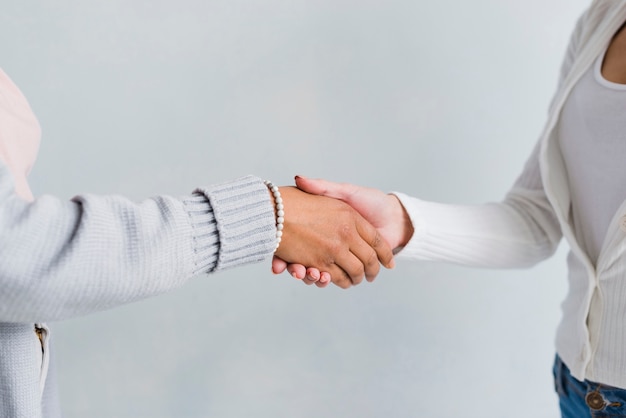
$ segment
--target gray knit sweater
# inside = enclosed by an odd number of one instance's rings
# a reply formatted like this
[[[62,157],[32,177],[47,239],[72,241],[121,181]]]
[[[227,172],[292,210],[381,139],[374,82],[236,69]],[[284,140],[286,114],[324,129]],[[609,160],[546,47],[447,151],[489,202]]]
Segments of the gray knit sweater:
[[[266,187],[260,179],[250,176],[225,184],[199,189],[189,196],[181,198],[159,196],[137,204],[119,196],[80,195],[67,202],[51,196],[42,196],[29,203],[16,195],[12,176],[6,167],[0,163],[0,321],[0,418],[60,418],[54,378],[54,365],[50,364],[50,334],[43,322],[63,319],[109,308],[158,294],[182,285],[194,275],[267,259],[275,248],[275,220],[271,200]],[[35,330],[35,324],[39,324],[44,350]]]

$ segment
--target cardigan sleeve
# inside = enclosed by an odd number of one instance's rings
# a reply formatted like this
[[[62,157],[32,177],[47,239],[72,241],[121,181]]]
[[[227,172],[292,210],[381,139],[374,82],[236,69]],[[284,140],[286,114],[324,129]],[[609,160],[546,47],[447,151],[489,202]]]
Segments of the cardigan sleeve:
[[[404,248],[397,254],[397,258],[450,262],[474,267],[505,268],[529,267],[548,257],[554,253],[562,236],[558,220],[541,186],[537,156],[539,147],[535,147],[524,171],[511,190],[503,201],[478,205],[460,205],[444,204],[420,200],[401,193],[395,193],[407,211],[415,229],[413,236]]]
[[[275,246],[275,220],[271,200],[266,187],[260,179],[250,176],[224,184],[198,189],[190,195],[180,198],[160,196],[136,203],[119,196],[80,195],[68,201],[51,196],[42,196],[29,203],[16,195],[11,175],[6,167],[0,163],[0,322],[39,322],[63,319],[109,308],[161,293],[179,286],[196,274],[214,272],[225,268],[263,260],[271,256]]]
[[[414,198],[401,193],[395,193],[407,211],[415,229],[413,236],[404,248],[398,253],[397,257],[430,261],[442,261],[477,267],[500,268],[518,268],[531,266],[553,254],[562,236],[558,220],[546,196],[541,183],[538,160],[538,146],[536,146],[527,162],[525,169],[503,201],[478,205],[457,205],[429,202]]]
[[[539,165],[540,144],[537,143],[526,163],[524,169],[503,201],[478,205],[454,205],[423,201],[400,193],[395,193],[407,211],[414,226],[415,231],[410,241],[398,254],[398,258],[451,262],[468,266],[498,268],[512,268],[529,267],[551,256],[555,251],[562,236],[560,225],[543,187]],[[579,19],[570,40],[561,68],[559,79],[559,89],[569,73],[579,49],[589,11],[588,9]]]

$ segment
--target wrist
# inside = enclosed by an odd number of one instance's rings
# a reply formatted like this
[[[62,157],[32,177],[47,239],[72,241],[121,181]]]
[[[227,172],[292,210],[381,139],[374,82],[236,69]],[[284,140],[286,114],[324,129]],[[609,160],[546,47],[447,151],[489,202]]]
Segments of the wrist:
[[[276,223],[276,247],[274,251],[275,253],[278,248],[282,239],[284,223],[284,207],[282,198],[279,187],[275,185],[269,180],[265,180],[264,182],[267,187],[274,205],[274,212]]]
[[[393,194],[387,194],[390,203],[391,211],[390,219],[393,219],[393,238],[390,244],[394,252],[395,253],[403,248],[411,239],[414,233],[414,227],[411,219],[408,213],[398,197]]]

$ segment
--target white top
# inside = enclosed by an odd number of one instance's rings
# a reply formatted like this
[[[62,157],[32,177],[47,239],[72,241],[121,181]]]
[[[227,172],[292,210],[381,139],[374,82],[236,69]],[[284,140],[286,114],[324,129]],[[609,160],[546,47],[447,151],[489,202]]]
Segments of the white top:
[[[608,46],[613,36],[626,20],[626,0],[595,0],[579,20],[570,42],[562,67],[558,88],[550,106],[547,122],[536,146],[514,186],[502,202],[474,206],[442,204],[422,201],[402,194],[397,194],[412,220],[415,230],[413,237],[398,257],[454,262],[472,266],[493,267],[523,267],[530,266],[552,255],[563,236],[571,247],[568,259],[568,275],[569,291],[562,305],[563,315],[557,332],[556,343],[557,352],[578,380],[586,379],[626,389],[626,267],[626,204],[623,193],[604,208],[605,238],[595,264],[587,252],[585,243],[575,232],[576,228],[571,209],[576,194],[588,189],[571,189],[558,133],[561,113],[575,86]],[[619,191],[610,189],[618,182],[597,184],[598,192],[603,195]],[[587,165],[596,157],[581,153],[577,157]],[[584,191],[583,200],[589,198]]]
[[[575,236],[594,264],[597,262],[609,225],[617,210],[626,197],[626,119],[623,114],[626,107],[626,85],[613,83],[603,77],[601,71],[604,55],[602,54],[574,87],[563,108],[559,129],[558,137],[568,175],[572,199],[572,212]]]

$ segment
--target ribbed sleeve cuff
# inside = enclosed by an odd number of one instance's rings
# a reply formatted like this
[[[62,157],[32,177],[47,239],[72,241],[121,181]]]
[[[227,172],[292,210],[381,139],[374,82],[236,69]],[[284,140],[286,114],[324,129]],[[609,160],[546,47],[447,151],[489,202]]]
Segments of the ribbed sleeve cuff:
[[[195,190],[193,195],[184,200],[185,206],[189,214],[193,231],[195,251],[195,273],[210,272],[240,265],[263,261],[272,255],[276,245],[276,231],[274,210],[268,190],[262,180],[252,175],[230,182]]]
[[[415,258],[419,258],[424,254],[420,254],[419,248],[423,246],[425,236],[424,226],[425,222],[418,214],[414,207],[414,199],[400,192],[389,192],[396,196],[403,206],[408,214],[414,228],[414,232],[411,238],[404,247],[403,247],[396,252],[395,256],[401,259]]]
[[[498,220],[488,217],[472,216],[474,210],[459,210],[458,206],[425,201],[410,197],[401,193],[394,192],[407,211],[414,227],[414,234],[406,245],[396,256],[400,259],[409,259],[427,261],[443,261],[478,266],[487,266],[494,263],[493,257],[494,247],[498,241],[492,235],[488,224],[481,229],[479,225],[486,220],[494,223]],[[476,229],[481,230],[481,234],[475,235]]]
[[[410,197],[401,193],[394,192],[408,213],[414,228],[414,234],[406,245],[396,256],[400,259],[410,259],[428,261],[442,261],[458,263],[468,265],[488,265],[494,251],[487,248],[495,242],[488,234],[474,235],[474,229],[481,221],[481,217],[471,216],[472,211],[464,210],[459,210],[457,206],[425,201]],[[487,225],[483,232],[488,230]]]

